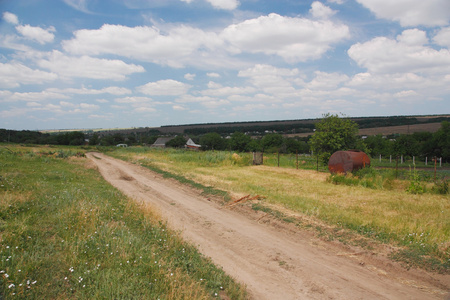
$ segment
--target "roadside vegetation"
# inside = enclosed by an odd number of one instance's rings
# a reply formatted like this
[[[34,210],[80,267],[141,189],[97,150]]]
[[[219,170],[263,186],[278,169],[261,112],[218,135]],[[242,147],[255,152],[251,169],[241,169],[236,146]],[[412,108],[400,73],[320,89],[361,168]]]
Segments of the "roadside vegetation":
[[[175,233],[170,231],[152,211],[129,200],[117,190],[105,182],[84,156],[86,149],[79,147],[25,147],[9,144],[0,146],[0,299],[202,299],[246,299],[246,293],[244,289],[202,255],[191,245],[185,242]]]
[[[187,183],[194,182],[198,187],[218,191],[225,191],[230,199],[237,199],[246,195],[263,196],[251,203],[254,209],[261,210],[304,228],[310,228],[329,239],[334,239],[371,249],[377,243],[393,245],[395,250],[391,253],[391,257],[402,262],[409,267],[419,267],[443,273],[450,273],[450,201],[448,190],[448,171],[438,172],[437,177],[447,184],[442,183],[442,187],[437,187],[431,172],[408,169],[377,170],[371,167],[346,176],[316,171],[316,158],[306,156],[301,157],[298,171],[295,156],[280,157],[280,167],[278,167],[278,154],[265,154],[263,166],[251,166],[252,156],[248,153],[238,153],[223,151],[211,151],[201,152],[171,149],[154,149],[142,147],[134,147],[126,149],[115,149],[107,154],[140,164]],[[423,187],[423,193],[411,187],[413,183]],[[320,170],[327,170],[322,166]]]

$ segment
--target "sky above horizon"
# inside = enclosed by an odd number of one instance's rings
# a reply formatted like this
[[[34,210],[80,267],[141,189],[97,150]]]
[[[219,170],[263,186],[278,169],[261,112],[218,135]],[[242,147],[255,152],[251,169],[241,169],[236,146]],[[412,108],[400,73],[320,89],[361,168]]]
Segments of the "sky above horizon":
[[[2,0],[0,6],[0,128],[20,130],[151,127],[183,124],[320,118],[324,113],[341,114],[351,117],[440,114],[450,114],[450,0],[326,0],[320,1],[284,0],[48,0]]]

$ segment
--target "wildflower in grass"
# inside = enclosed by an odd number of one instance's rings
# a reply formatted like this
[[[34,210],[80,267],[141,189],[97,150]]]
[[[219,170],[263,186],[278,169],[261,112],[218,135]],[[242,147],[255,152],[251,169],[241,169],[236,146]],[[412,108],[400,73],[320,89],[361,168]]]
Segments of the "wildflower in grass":
[[[11,284],[7,287],[10,289],[16,286],[13,284]]]

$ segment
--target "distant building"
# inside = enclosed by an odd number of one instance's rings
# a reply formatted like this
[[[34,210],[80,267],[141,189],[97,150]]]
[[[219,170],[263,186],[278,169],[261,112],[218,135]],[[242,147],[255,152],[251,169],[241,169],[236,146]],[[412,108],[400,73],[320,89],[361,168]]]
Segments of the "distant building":
[[[166,147],[166,143],[175,138],[173,137],[159,137],[152,145],[151,147],[161,148],[165,148]]]
[[[202,145],[196,144],[192,141],[193,140],[189,138],[187,142],[186,143],[185,147],[191,149],[198,150],[202,147],[200,146]]]
[[[128,145],[126,144],[117,144],[116,147],[128,147]]]

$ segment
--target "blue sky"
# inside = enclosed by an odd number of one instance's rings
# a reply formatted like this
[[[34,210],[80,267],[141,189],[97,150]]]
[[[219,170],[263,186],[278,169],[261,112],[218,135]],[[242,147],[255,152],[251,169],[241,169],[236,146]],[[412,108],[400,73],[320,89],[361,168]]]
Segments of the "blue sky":
[[[450,114],[450,0],[325,0],[321,1],[285,0],[269,1],[259,0],[4,0],[0,2],[0,128],[37,130],[52,129],[152,127],[164,125],[221,122],[278,120],[317,118],[326,113],[342,113],[350,117],[437,114]]]

